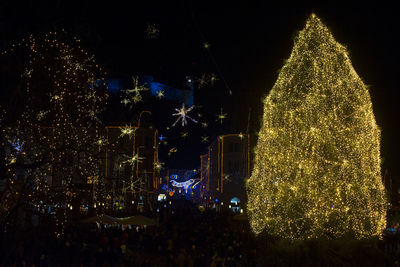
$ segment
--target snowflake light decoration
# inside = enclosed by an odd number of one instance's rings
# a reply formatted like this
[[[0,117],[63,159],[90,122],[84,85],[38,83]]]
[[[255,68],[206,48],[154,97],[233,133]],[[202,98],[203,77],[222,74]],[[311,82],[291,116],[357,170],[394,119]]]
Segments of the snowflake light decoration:
[[[102,138],[99,138],[96,142],[96,144],[100,146],[104,146],[106,144],[106,140]]]
[[[188,132],[183,132],[182,131],[181,136],[184,138],[188,137]]]
[[[170,149],[168,153],[168,156],[171,156],[173,154],[171,153],[176,153],[177,152],[177,148],[175,147],[174,147]]]
[[[125,98],[126,99],[124,99],[120,102],[126,106],[131,102],[129,100]]]
[[[214,86],[217,80],[220,80],[218,79],[216,74],[212,73],[209,78],[210,80],[211,87],[212,86]]]
[[[124,99],[120,102],[122,103],[126,106],[131,103],[130,108],[132,108],[134,104],[136,104],[141,101],[142,101],[142,97],[141,92],[144,91],[148,90],[150,89],[144,86],[145,85],[140,85],[138,84],[138,80],[139,80],[137,76],[135,78],[134,76],[132,77],[134,88],[130,89],[123,90],[124,94],[125,92],[125,96]]]
[[[157,161],[159,162],[154,162],[154,168],[158,170],[161,170],[163,167],[164,163],[162,162]]]
[[[187,118],[191,120],[196,123],[198,122],[192,118],[191,117],[187,115],[194,107],[194,106],[189,107],[191,108],[186,108],[184,102],[181,109],[174,109],[178,112],[171,115],[176,116],[178,116],[178,118],[174,123],[172,126],[173,128],[181,119],[182,123],[182,126],[185,126],[187,123],[186,117]]]
[[[209,140],[209,136],[201,136],[201,142],[204,143],[208,143],[209,142],[208,138]]]
[[[202,121],[201,126],[204,128],[208,127],[208,123],[207,122],[203,122]]]
[[[227,118],[227,113],[223,113],[223,108],[221,108],[220,114],[217,114],[217,118],[216,122],[217,121],[219,120],[222,125],[223,121],[223,120]]]
[[[232,181],[229,174],[225,174],[223,177],[223,180],[226,182],[231,182]]]
[[[142,162],[143,159],[145,159],[145,157],[139,157],[138,154],[134,153],[132,157],[130,157],[126,160],[121,163],[125,164],[134,165],[136,161],[137,162]]]
[[[134,134],[135,132],[135,128],[131,126],[127,125],[127,126],[121,128],[121,131],[120,138],[125,137],[123,136],[127,135],[131,138]]]
[[[141,178],[140,178],[135,181],[131,181],[130,185],[126,187],[122,188],[122,192],[124,193],[129,192],[139,192],[143,191],[144,187],[144,183]]]
[[[165,95],[164,96],[164,92],[165,91],[161,90],[157,92],[157,97],[158,99],[162,99]]]
[[[202,73],[200,78],[197,79],[198,87],[198,88],[202,88],[203,86],[208,85],[207,79],[207,75],[204,73]]]

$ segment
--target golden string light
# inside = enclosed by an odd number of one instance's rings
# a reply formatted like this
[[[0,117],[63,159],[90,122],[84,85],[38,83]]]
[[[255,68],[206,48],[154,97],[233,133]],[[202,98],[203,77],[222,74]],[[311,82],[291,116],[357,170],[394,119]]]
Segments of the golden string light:
[[[305,27],[296,37],[291,55],[281,70],[277,80],[264,102],[263,122],[255,152],[255,163],[251,178],[247,181],[249,217],[253,231],[258,234],[264,231],[277,236],[290,239],[325,238],[337,238],[349,233],[358,238],[380,236],[385,227],[387,202],[384,186],[381,179],[380,131],[375,121],[369,93],[367,87],[354,70],[345,48],[337,42],[327,28],[316,15],[312,14]]]
[[[103,78],[104,73],[92,57],[79,46],[79,39],[70,40],[65,33],[52,32],[38,37],[31,35],[7,51],[2,51],[2,55],[10,55],[12,51],[20,53],[27,58],[25,69],[23,73],[26,106],[24,111],[14,124],[4,129],[4,136],[8,139],[15,139],[24,144],[18,153],[14,150],[10,150],[6,157],[16,158],[8,166],[7,180],[9,184],[14,184],[10,190],[16,192],[35,208],[44,213],[46,207],[51,206],[59,210],[54,217],[57,228],[56,236],[63,232],[65,222],[69,219],[69,212],[76,208],[74,204],[78,195],[85,193],[90,196],[92,192],[95,201],[101,200],[102,192],[101,185],[102,179],[98,178],[98,184],[91,193],[86,189],[80,189],[73,185],[78,180],[84,184],[89,177],[98,177],[101,173],[98,162],[100,156],[99,144],[92,140],[105,140],[99,129],[100,125],[96,116],[102,111],[107,97]],[[1,203],[0,217],[4,218],[18,200],[13,193]],[[87,82],[93,81],[93,77],[98,77],[97,84]],[[27,166],[21,169],[21,164]]]

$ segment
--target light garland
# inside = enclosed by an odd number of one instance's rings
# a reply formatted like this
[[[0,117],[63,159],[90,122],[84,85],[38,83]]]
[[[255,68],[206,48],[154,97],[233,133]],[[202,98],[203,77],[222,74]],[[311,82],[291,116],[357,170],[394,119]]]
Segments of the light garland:
[[[99,169],[100,152],[98,143],[92,140],[104,140],[100,130],[100,124],[97,116],[103,109],[107,95],[106,91],[102,92],[97,86],[106,87],[103,80],[96,84],[93,77],[104,77],[104,73],[92,57],[79,46],[79,39],[74,38],[71,43],[65,33],[51,32],[40,37],[36,37],[32,35],[7,51],[3,51],[1,55],[7,55],[11,52],[19,52],[18,48],[27,55],[26,66],[22,76],[25,82],[26,104],[25,110],[17,121],[3,131],[4,137],[10,140],[14,139],[19,140],[23,145],[18,156],[12,151],[5,156],[18,159],[8,164],[8,196],[1,202],[0,217],[4,219],[20,198],[26,203],[32,203],[33,207],[42,208],[49,205],[58,208],[61,214],[55,214],[55,221],[58,229],[57,236],[63,232],[65,222],[69,219],[69,210],[73,210],[73,203],[80,193],[93,194],[93,201],[99,201],[101,197],[102,183],[103,179],[99,179],[93,192],[74,186],[77,181],[85,183],[87,177],[99,177],[102,173]],[[16,175],[22,171],[24,183],[14,183],[15,180],[22,180]]]
[[[190,185],[194,183],[195,181],[194,179],[190,179],[184,182],[178,182],[174,180],[171,180],[171,185],[175,187],[184,187],[182,188],[187,189]]]
[[[255,162],[253,171],[247,185],[249,199],[248,210],[252,229],[257,234],[264,231],[277,236],[290,239],[303,239],[320,237],[329,238],[337,238],[349,233],[358,238],[380,236],[385,226],[387,202],[384,186],[381,179],[380,132],[375,120],[368,90],[353,68],[345,47],[336,42],[329,31],[313,13],[296,39],[291,55],[282,69],[274,86],[264,101],[264,110],[263,121],[255,151]]]

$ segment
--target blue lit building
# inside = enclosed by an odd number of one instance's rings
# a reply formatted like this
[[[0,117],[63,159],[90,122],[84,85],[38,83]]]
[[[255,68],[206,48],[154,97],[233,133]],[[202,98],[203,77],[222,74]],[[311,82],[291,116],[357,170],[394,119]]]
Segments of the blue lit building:
[[[153,76],[144,76],[140,78],[140,83],[145,85],[149,87],[152,95],[157,96],[160,91],[163,91],[165,99],[179,103],[185,103],[186,106],[192,106],[194,101],[193,98],[193,91],[192,82],[188,76],[186,82],[189,88],[188,90],[179,89],[163,84],[159,82],[155,82]]]

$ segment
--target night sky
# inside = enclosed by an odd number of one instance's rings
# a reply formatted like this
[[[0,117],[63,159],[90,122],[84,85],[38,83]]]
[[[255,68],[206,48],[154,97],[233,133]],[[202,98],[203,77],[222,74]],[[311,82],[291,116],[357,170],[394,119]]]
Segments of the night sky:
[[[397,80],[399,73],[398,63],[400,59],[397,38],[399,25],[395,8],[374,6],[355,7],[334,5],[293,7],[272,5],[268,6],[252,5],[245,3],[201,1],[194,3],[187,1],[144,1],[131,5],[109,1],[105,4],[98,2],[74,4],[69,1],[52,1],[40,3],[33,1],[0,1],[0,49],[5,48],[31,33],[39,34],[64,28],[67,32],[80,38],[85,49],[96,56],[97,61],[106,69],[110,78],[128,78],[133,75],[153,75],[156,80],[179,88],[183,86],[186,75],[197,77],[202,73],[215,73],[220,78],[215,86],[202,91],[203,112],[209,114],[215,124],[215,116],[221,106],[227,111],[229,128],[215,128],[214,136],[228,130],[236,132],[246,132],[248,113],[251,106],[250,132],[253,136],[259,130],[262,113],[262,97],[266,95],[276,81],[279,70],[289,56],[293,45],[293,37],[303,28],[310,13],[315,12],[329,28],[338,42],[347,46],[354,68],[365,83],[371,86],[370,91],[377,121],[382,130],[382,142],[383,170],[388,169],[394,180],[398,180],[400,169],[397,165],[399,158],[399,129],[398,125],[399,109],[396,104],[399,96]],[[199,164],[199,155],[205,152],[205,145],[200,143],[194,144],[187,142],[178,146],[185,146],[169,167],[192,168]],[[153,23],[159,28],[159,37],[155,39],[146,38],[146,26]],[[211,45],[209,50],[203,48],[204,41]],[[233,92],[231,97],[228,93],[229,89]],[[174,109],[165,111],[172,114]],[[171,117],[171,125],[175,119]]]

